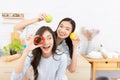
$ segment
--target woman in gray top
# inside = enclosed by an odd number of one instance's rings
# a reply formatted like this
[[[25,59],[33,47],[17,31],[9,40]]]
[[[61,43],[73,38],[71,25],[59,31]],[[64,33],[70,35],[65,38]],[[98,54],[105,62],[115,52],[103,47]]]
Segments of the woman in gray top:
[[[66,76],[65,75],[66,70],[67,66],[67,59],[66,55],[61,53],[60,51],[56,51],[56,43],[55,38],[56,40],[54,33],[49,27],[45,26],[44,26],[40,28],[39,28],[37,32],[36,33],[37,37],[39,34],[39,36],[43,36],[45,40],[45,42],[41,44],[37,45],[34,42],[35,36],[31,35],[28,36],[25,41],[26,42],[26,46],[27,46],[24,50],[22,55],[13,73],[12,74],[11,80],[21,80],[23,76],[24,76],[26,72],[30,67],[31,66],[33,67],[34,75],[34,80],[67,80]]]

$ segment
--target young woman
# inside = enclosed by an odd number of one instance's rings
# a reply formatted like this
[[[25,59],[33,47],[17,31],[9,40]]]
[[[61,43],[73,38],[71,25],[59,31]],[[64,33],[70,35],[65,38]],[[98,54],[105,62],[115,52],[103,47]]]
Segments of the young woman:
[[[39,28],[35,35],[35,36],[31,35],[28,36],[25,41],[26,42],[26,46],[27,46],[24,50],[22,55],[13,73],[12,74],[11,80],[21,80],[25,74],[26,72],[30,67],[31,66],[33,67],[34,75],[34,80],[67,80],[66,76],[65,76],[67,65],[67,58],[65,54],[61,54],[61,52],[57,50],[56,52],[56,42],[55,38],[56,39],[53,31],[48,27],[46,26],[42,26],[44,27]],[[44,43],[36,45],[34,44],[34,40],[36,36],[41,36],[43,36],[45,41]]]
[[[77,48],[80,41],[79,37],[78,36],[75,40],[71,40],[70,38],[70,34],[73,32],[74,32],[76,25],[74,21],[75,20],[73,20],[70,18],[65,18],[61,20],[58,26],[56,31],[55,31],[57,38],[57,45],[58,47],[57,48],[61,51],[67,54],[68,64],[68,70],[71,72],[75,72],[77,64]]]
[[[69,36],[70,36],[70,33],[74,32],[76,26],[75,21],[70,18],[65,18],[61,20],[58,26],[56,31],[55,31],[57,39],[56,42],[58,47],[57,48],[64,53],[67,54],[68,64],[68,69],[70,72],[74,72],[76,71],[77,61],[77,47],[80,41],[79,37],[78,36],[75,40],[71,40]],[[35,27],[38,25],[36,24],[35,23],[45,20],[45,19],[47,15],[45,14],[40,14],[40,16],[36,18],[29,20],[23,21],[15,25],[15,28],[18,30],[23,31],[22,37],[23,35],[23,37],[28,36],[26,35],[30,33],[28,32],[33,32],[32,28],[34,27]],[[30,24],[32,24],[32,27],[31,26]],[[28,26],[30,27],[27,27]]]

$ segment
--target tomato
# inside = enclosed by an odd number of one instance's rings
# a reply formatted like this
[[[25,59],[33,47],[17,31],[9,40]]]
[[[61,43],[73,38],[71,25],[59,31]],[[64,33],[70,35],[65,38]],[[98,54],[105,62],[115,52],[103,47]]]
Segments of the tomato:
[[[42,36],[36,36],[34,39],[34,44],[37,45],[43,44],[45,41],[44,37]]]

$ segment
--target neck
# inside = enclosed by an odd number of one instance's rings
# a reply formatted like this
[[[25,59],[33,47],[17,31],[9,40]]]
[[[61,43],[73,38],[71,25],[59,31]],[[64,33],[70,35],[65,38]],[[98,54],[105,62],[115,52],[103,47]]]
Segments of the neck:
[[[44,53],[41,55],[45,58],[47,58],[51,56],[52,55],[52,51],[51,53]]]
[[[56,42],[57,40],[56,45],[57,43],[57,47],[64,39],[57,37]]]

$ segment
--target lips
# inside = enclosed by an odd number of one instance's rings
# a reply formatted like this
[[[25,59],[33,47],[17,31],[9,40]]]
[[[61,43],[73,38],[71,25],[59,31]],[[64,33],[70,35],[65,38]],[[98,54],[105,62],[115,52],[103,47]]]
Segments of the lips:
[[[65,33],[61,32],[59,32],[60,37],[61,36],[65,36]]]
[[[43,46],[44,51],[45,50],[47,50],[51,47],[49,46]]]

